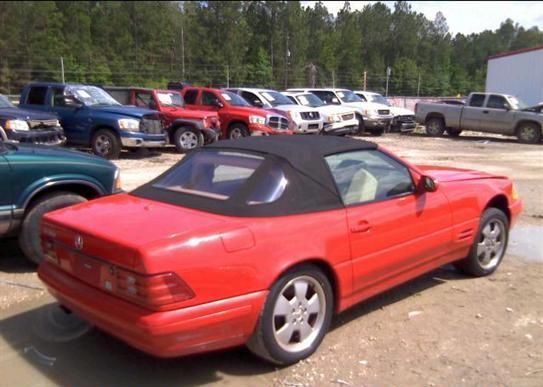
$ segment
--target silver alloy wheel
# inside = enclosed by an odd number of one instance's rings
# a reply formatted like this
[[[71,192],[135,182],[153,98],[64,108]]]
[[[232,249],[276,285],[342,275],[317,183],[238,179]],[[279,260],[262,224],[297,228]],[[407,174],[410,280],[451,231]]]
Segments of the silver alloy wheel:
[[[527,125],[520,128],[519,132],[519,136],[523,141],[530,142],[534,142],[536,137],[537,137],[537,129],[531,126]]]
[[[498,264],[505,250],[505,243],[506,231],[504,223],[501,220],[493,219],[485,225],[481,233],[479,241],[477,245],[477,258],[482,268],[486,270],[493,268]]]
[[[293,353],[303,351],[311,347],[321,332],[325,320],[326,306],[326,300],[324,290],[320,283],[314,278],[310,276],[301,276],[293,279],[286,284],[281,290],[274,306],[273,313],[273,331],[274,337],[277,343],[283,350]]]
[[[193,132],[191,131],[187,131],[182,133],[179,139],[180,144],[183,149],[193,149],[197,147],[199,142],[198,136]]]
[[[113,145],[111,140],[109,136],[105,135],[102,134],[97,137],[95,141],[95,149],[98,154],[102,156],[110,153]]]
[[[437,120],[432,120],[429,122],[430,123],[426,125],[427,133],[433,136],[439,135],[442,134],[441,127],[438,122]]]
[[[238,139],[244,137],[244,136],[241,129],[237,127],[235,128],[233,128],[230,132],[230,139]]]

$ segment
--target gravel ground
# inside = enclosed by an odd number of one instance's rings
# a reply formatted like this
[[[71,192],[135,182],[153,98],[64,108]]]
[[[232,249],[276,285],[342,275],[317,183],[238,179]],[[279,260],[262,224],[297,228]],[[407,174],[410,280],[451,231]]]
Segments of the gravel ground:
[[[38,280],[33,266],[25,262],[14,240],[0,240],[0,386],[29,385],[177,385],[216,383],[224,385],[420,385],[505,385],[542,386],[543,382],[543,247],[540,236],[543,230],[543,145],[522,145],[512,139],[469,133],[456,138],[429,138],[415,132],[411,135],[390,135],[363,138],[377,142],[412,162],[470,168],[506,175],[512,178],[525,205],[525,209],[511,236],[510,248],[500,269],[488,278],[475,279],[464,277],[447,266],[365,302],[336,317],[332,329],[317,352],[310,358],[296,365],[280,369],[268,366],[252,357],[246,350],[240,349],[170,360],[155,359],[139,352],[98,331],[73,327],[71,333],[59,331],[51,316],[56,305]],[[162,153],[142,158],[129,154],[115,163],[121,168],[124,188],[130,190],[158,175],[182,158],[171,149]]]

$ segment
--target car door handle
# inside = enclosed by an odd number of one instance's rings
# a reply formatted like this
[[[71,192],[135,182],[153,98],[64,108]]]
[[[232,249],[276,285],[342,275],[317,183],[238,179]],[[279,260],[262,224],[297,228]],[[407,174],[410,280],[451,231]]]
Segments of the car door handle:
[[[483,110],[483,114],[487,114],[490,112],[487,110]]]
[[[364,220],[357,222],[355,225],[351,226],[351,232],[354,233],[359,233],[368,232],[371,228],[371,226],[367,221]]]

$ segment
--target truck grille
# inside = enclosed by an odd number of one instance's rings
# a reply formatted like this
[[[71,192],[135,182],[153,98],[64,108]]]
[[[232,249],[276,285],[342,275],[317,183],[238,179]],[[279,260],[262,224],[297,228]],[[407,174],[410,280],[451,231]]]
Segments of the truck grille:
[[[354,119],[354,113],[350,113],[352,114],[345,114],[341,116],[342,118],[342,120],[346,121]]]
[[[383,110],[378,110],[378,114],[381,115],[386,115],[390,114],[390,110],[382,109]]]
[[[320,114],[317,112],[301,112],[300,115],[303,120],[317,120],[320,118]]]
[[[273,129],[287,130],[289,124],[287,119],[283,117],[277,116],[269,116],[268,119],[268,126]]]
[[[33,129],[47,128],[52,127],[56,127],[58,123],[58,120],[54,119],[47,119],[45,120],[28,120],[27,122],[30,128]]]
[[[144,116],[141,121],[140,126],[140,130],[145,133],[148,134],[160,134],[164,133],[164,131],[161,119],[157,116]]]

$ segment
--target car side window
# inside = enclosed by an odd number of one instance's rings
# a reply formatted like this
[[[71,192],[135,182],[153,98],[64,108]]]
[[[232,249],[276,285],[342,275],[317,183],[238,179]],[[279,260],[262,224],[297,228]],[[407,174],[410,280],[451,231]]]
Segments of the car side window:
[[[483,94],[473,94],[470,99],[469,104],[469,106],[474,107],[482,107],[484,103],[485,97],[485,95]]]
[[[45,99],[47,92],[47,87],[35,86],[36,87],[31,87],[27,97],[26,103],[28,104],[35,105],[42,105],[45,103]]]
[[[489,108],[500,109],[504,110],[509,108],[509,105],[507,101],[503,96],[495,95],[491,95],[487,103],[487,107]]]
[[[152,104],[152,96],[150,93],[144,92],[136,92],[135,95],[135,102],[136,106],[144,108],[151,108]]]
[[[188,104],[195,104],[196,102],[197,97],[198,93],[198,90],[189,90],[185,93],[184,97],[185,103]]]
[[[366,97],[362,94],[356,94],[358,97],[362,99],[362,101],[367,102],[367,101]]]
[[[241,91],[241,97],[245,99],[247,102],[253,106],[257,106],[260,107],[263,105],[261,100],[253,93],[246,91]]]
[[[335,94],[333,92],[327,91],[321,91],[318,90],[314,91],[309,91],[314,94],[318,97],[326,104],[337,104],[332,100],[335,98]]]
[[[219,101],[219,100],[214,94],[210,92],[204,91],[202,94],[202,105],[211,106],[217,106]]]
[[[50,103],[54,106],[61,107],[65,106],[65,100],[64,89],[62,88],[55,88],[53,89],[52,98],[52,103]]]
[[[413,193],[415,189],[409,170],[403,165],[389,156],[377,150],[364,150],[330,155],[325,158],[342,199],[345,205],[351,205],[384,200]]]

